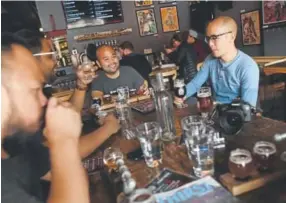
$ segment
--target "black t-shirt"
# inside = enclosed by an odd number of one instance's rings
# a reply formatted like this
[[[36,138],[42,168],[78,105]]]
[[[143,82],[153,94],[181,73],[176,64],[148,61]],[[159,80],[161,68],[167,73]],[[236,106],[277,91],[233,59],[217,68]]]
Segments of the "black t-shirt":
[[[131,53],[131,54],[128,55],[123,57],[120,62],[120,65],[125,66],[130,66],[134,68],[145,80],[149,81],[149,75],[152,71],[152,68],[150,64],[147,59],[146,59],[144,55]]]
[[[42,189],[41,182],[40,178],[46,174],[50,170],[49,153],[48,148],[42,145],[39,139],[41,139],[41,134],[36,134],[35,136],[31,136],[26,140],[19,142],[14,141],[15,150],[18,147],[20,142],[22,147],[20,151],[19,149],[11,158],[1,160],[2,168],[2,174],[1,178],[2,188],[1,186],[2,194],[1,200],[6,203],[23,203],[21,202],[33,203],[44,202],[44,198],[42,193]],[[12,141],[9,142],[10,146],[13,145]]]

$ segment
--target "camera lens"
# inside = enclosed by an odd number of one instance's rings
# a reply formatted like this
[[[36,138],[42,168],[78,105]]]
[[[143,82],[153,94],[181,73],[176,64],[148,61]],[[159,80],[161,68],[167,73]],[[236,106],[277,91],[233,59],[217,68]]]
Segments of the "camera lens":
[[[227,110],[220,116],[219,121],[222,132],[228,135],[235,135],[240,131],[242,127],[244,122],[244,118],[243,113],[242,111],[235,109],[237,110]]]
[[[240,114],[235,113],[231,112],[232,113],[228,113],[226,117],[226,120],[229,125],[234,126],[241,125],[242,121],[243,123],[242,118],[240,115]]]

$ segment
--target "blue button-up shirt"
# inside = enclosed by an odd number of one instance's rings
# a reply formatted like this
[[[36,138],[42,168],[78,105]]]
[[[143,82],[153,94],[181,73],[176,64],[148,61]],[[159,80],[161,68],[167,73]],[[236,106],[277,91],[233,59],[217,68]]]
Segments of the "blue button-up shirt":
[[[230,103],[236,98],[240,97],[244,101],[248,102],[255,107],[257,101],[259,85],[259,70],[258,66],[254,60],[249,56],[242,52],[239,49],[237,55],[231,62],[225,63],[221,60],[210,55],[205,60],[201,69],[197,74],[194,79],[187,84],[187,98],[198,92],[202,85],[209,79],[211,80],[213,91],[212,93],[214,98],[217,102],[224,103]]]

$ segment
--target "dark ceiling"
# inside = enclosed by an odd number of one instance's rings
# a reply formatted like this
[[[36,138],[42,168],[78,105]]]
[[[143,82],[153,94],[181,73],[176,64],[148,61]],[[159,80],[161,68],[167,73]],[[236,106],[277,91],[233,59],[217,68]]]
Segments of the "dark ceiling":
[[[41,26],[40,20],[39,19],[35,1],[1,1],[1,9],[2,7],[1,16],[1,24],[2,32],[6,31],[13,32],[24,28],[29,29],[38,30]]]

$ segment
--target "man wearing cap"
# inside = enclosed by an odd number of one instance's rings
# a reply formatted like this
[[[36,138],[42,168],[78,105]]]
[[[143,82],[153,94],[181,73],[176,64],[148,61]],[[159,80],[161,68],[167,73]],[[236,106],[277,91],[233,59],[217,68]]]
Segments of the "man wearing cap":
[[[210,50],[208,46],[204,41],[200,39],[200,34],[196,31],[190,28],[189,33],[187,40],[188,43],[193,45],[195,51],[197,55],[197,59],[198,63],[202,62],[210,53]]]

